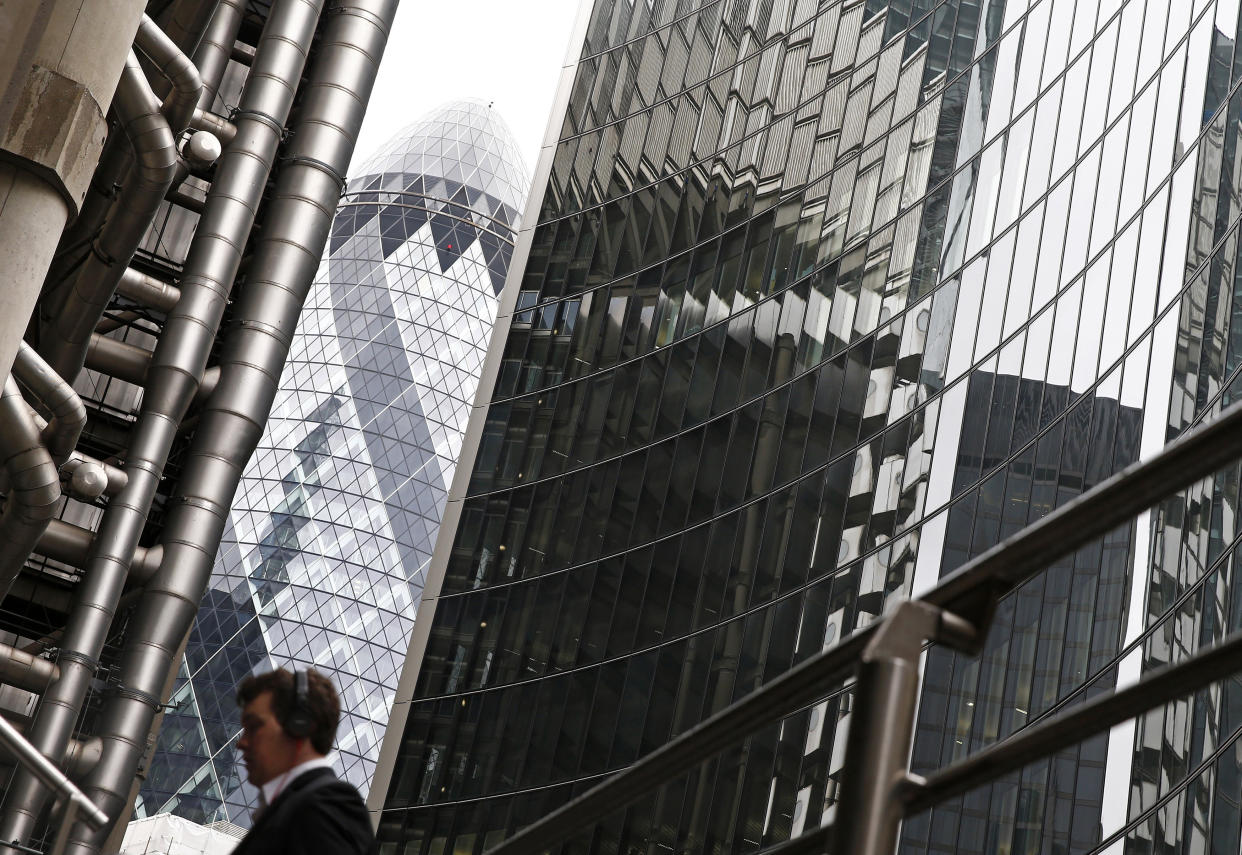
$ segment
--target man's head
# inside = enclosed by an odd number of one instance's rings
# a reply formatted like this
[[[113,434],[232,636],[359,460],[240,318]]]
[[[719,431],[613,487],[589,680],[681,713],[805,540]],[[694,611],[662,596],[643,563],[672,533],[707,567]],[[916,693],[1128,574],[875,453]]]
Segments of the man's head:
[[[237,688],[237,700],[242,709],[242,735],[238,742],[252,784],[260,786],[304,762],[327,754],[334,740],[340,716],[340,707],[336,691],[328,679],[314,670],[307,671],[303,711],[310,717],[309,733],[303,737],[290,732],[289,723],[299,708],[294,674],[283,668],[271,672],[246,677]]]

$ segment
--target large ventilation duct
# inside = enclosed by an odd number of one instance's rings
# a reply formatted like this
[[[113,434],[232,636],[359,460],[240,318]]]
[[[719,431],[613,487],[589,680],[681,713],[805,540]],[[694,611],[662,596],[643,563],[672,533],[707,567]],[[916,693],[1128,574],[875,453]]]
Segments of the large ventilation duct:
[[[172,0],[164,5],[164,10],[156,17],[161,28],[176,45],[186,53],[193,54],[197,45],[201,44],[206,29],[217,7],[217,0]]]
[[[161,478],[167,456],[205,368],[277,150],[320,13],[322,0],[277,0],[269,14],[235,120],[238,135],[222,157],[180,281],[181,298],[168,317],[150,366],[141,410],[135,424],[126,467],[129,480],[124,490],[110,502],[101,522],[93,556],[85,571],[67,622],[59,656],[60,678],[45,693],[28,737],[37,750],[55,760],[63,757],[88,689],[98,667],[98,659],[124,587],[129,566]],[[18,770],[10,784],[0,826],[0,841],[27,842],[46,798],[46,787],[27,770]],[[142,697],[143,705],[158,705],[158,697]]]
[[[5,285],[0,291],[0,382],[8,375],[66,223],[82,203],[103,146],[106,129],[105,116],[145,4],[145,0],[118,0],[106,4],[89,0],[56,0],[29,11],[24,3],[12,16],[17,25],[0,34],[0,48],[19,61],[3,65],[9,73],[0,102],[0,147],[6,155],[0,161],[0,269],[5,270]],[[24,40],[37,44],[32,53]]]
[[[92,332],[113,295],[135,251],[177,173],[178,160],[173,130],[152,90],[134,53],[130,53],[115,97],[114,108],[134,149],[135,163],[125,187],[91,251],[70,285],[64,288],[65,297],[45,334],[42,348],[54,370],[71,381],[83,367]],[[189,123],[199,87],[197,73],[184,72],[185,63],[173,63],[174,79],[181,83],[173,88],[167,103],[177,122]],[[141,30],[147,43],[160,45],[160,59],[172,62],[165,50],[184,59],[162,33],[153,37],[154,25],[145,17]]]
[[[244,468],[256,446],[273,402],[295,328],[323,251],[398,0],[359,0],[334,6],[325,27],[281,171],[247,276],[247,286],[237,311],[238,323],[226,337],[217,390],[204,406],[163,535],[164,559],[131,620],[120,672],[120,688],[109,699],[101,715],[102,758],[83,788],[112,818],[118,816],[132,798],[131,787],[168,680],[206,588],[228,512]],[[101,836],[79,823],[66,852],[93,853]]]

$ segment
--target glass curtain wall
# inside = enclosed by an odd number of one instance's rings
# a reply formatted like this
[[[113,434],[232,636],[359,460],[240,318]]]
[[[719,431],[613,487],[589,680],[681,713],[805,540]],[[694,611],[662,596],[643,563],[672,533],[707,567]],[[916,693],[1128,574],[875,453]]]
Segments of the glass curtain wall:
[[[1236,149],[1242,106],[1238,0],[832,0],[596,1],[580,54],[523,269],[508,279],[516,309],[494,344],[498,360],[454,537],[430,571],[442,585],[425,649],[413,662],[404,732],[390,734],[382,760],[392,769],[379,831],[386,852],[475,854],[894,606],[965,561],[1208,416],[1237,395],[1242,336]],[[1236,467],[1058,563],[1003,602],[981,658],[929,654],[914,757],[916,770],[940,765],[1242,625],[1234,586]],[[1063,753],[907,823],[901,847],[908,852],[1085,852],[1117,834],[1129,851],[1237,850],[1241,690],[1232,682]],[[575,840],[570,852],[753,852],[831,819],[839,789],[850,694],[826,685],[825,700],[757,733]]]

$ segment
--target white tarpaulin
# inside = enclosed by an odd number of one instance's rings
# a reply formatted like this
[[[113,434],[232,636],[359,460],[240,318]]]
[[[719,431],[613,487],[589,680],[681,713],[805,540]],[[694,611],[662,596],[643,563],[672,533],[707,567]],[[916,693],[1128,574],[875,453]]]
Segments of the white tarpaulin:
[[[160,814],[132,822],[128,825],[119,855],[229,855],[239,842],[238,838],[217,830],[203,826],[170,814]]]

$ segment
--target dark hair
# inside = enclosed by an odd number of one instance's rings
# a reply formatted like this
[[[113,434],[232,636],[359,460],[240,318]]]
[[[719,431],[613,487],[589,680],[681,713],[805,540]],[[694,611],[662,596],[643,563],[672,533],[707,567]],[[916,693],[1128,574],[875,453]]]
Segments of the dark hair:
[[[314,669],[307,669],[307,704],[314,727],[309,736],[312,745],[319,754],[326,754],[330,751],[335,738],[340,718],[340,704],[336,690],[329,679]],[[245,677],[238,686],[236,693],[238,705],[243,707],[265,692],[272,692],[272,708],[282,725],[293,711],[295,704],[295,681],[293,673],[283,667],[273,671]]]

